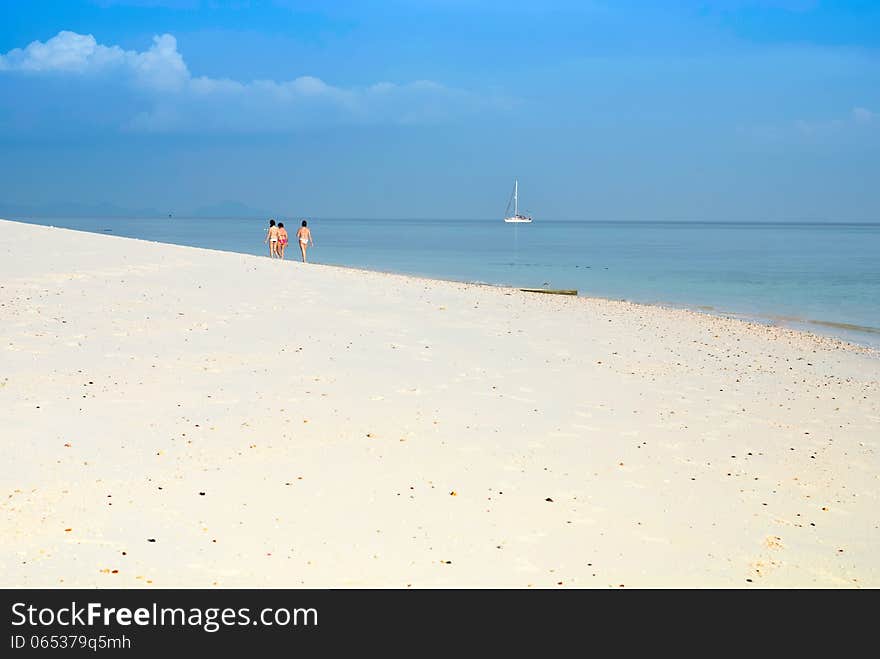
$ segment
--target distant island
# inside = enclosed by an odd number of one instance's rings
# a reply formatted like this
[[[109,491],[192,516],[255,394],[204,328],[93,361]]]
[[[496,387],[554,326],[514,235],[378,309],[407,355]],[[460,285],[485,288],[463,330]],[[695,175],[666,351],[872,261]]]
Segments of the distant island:
[[[83,217],[103,218],[117,217],[132,218],[189,217],[193,218],[248,217],[269,218],[273,213],[266,210],[253,207],[238,201],[223,201],[198,207],[184,212],[161,211],[154,207],[138,208],[126,207],[111,203],[50,202],[39,204],[22,204],[0,201],[0,217],[70,217],[74,218]]]

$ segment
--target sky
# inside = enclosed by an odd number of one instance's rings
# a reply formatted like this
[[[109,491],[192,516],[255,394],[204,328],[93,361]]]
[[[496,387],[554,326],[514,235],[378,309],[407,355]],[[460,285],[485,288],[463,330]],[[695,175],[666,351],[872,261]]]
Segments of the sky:
[[[440,0],[0,0],[0,214],[36,214],[153,212],[375,218],[491,218],[503,215],[515,177],[519,179],[521,208],[540,220],[880,221],[880,3],[875,0],[534,1]]]

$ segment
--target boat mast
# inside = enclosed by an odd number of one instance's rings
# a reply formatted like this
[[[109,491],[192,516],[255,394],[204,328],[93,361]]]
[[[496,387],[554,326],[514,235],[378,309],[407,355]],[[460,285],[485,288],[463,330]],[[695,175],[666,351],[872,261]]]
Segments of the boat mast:
[[[515,179],[515,189],[514,194],[515,210],[514,217],[518,217],[518,179]]]

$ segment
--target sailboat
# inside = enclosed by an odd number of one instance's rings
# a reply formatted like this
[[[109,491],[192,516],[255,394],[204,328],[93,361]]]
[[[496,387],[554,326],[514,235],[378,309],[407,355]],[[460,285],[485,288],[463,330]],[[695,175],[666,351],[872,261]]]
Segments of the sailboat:
[[[514,215],[510,216],[506,216],[504,220],[505,223],[531,223],[533,219],[529,216],[519,214],[518,209],[518,179],[515,179],[515,184],[513,194]],[[510,211],[510,202],[509,200],[505,215]]]

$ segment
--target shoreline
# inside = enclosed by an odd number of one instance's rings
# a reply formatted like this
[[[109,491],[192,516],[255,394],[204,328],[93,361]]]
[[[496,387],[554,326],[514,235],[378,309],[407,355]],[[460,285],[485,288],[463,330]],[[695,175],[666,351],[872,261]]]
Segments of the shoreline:
[[[73,231],[61,240],[41,240],[53,230],[24,223],[0,222],[0,427],[5,428],[0,475],[0,563],[7,588],[315,587],[614,588],[626,587],[855,588],[880,586],[880,476],[878,353],[831,337],[687,310],[596,298],[527,294],[514,289],[291,261],[286,267],[259,256]]]
[[[651,302],[584,294],[579,290],[577,297],[585,299],[625,303],[670,310],[682,310],[767,327],[773,327],[806,333],[818,337],[835,339],[853,347],[880,354],[880,328],[827,320],[763,313],[753,313],[724,310],[715,306],[657,301]],[[360,272],[407,277],[423,280],[491,287],[509,290],[521,290],[514,285],[415,274],[390,270],[372,269],[342,264],[309,262],[309,265],[328,267]],[[188,245],[118,235],[112,232],[99,232],[0,218],[0,222],[10,222],[92,235],[97,235],[161,245],[168,245],[215,252],[264,258],[268,257],[246,252]],[[814,331],[809,327],[814,325],[831,330],[843,330],[843,333]],[[299,262],[294,255],[284,262]],[[877,334],[877,339],[870,340]]]

